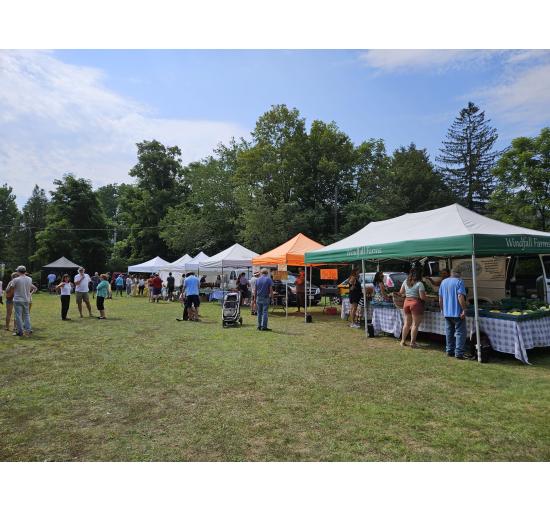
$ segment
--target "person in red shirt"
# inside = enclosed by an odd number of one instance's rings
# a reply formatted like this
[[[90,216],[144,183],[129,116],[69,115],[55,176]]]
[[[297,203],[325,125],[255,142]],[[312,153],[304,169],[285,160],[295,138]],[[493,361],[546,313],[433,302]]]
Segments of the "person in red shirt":
[[[157,272],[154,276],[152,279],[153,299],[154,302],[158,303],[158,302],[161,297],[162,285],[162,281]]]

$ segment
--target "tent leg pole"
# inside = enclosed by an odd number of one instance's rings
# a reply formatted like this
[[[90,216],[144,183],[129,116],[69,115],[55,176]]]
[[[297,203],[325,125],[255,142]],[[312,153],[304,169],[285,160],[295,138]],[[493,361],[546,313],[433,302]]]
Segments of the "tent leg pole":
[[[475,314],[474,318],[476,335],[477,351],[478,362],[482,363],[481,362],[481,342],[480,338],[479,317],[478,297],[477,288],[476,260],[475,254],[472,252],[472,278],[473,282],[474,304],[474,310]]]
[[[285,283],[285,334],[287,330],[288,318],[288,279]]]
[[[307,267],[305,264],[304,268],[305,274],[305,289],[304,310],[304,322],[307,323]]]
[[[367,314],[367,304],[366,287],[363,281],[362,285],[363,297],[364,307],[363,305],[363,310],[365,326],[365,333],[366,337],[369,337],[368,333]],[[365,261],[366,260],[362,259],[362,270],[363,276],[365,273]]]

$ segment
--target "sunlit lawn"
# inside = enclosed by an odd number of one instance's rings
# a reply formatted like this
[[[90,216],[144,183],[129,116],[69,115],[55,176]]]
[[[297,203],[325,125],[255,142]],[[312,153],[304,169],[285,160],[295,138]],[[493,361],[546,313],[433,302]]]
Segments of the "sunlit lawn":
[[[510,356],[503,356],[486,365],[446,358],[441,344],[424,341],[422,350],[402,349],[396,340],[388,337],[365,340],[363,331],[350,329],[339,317],[327,317],[316,310],[313,324],[304,324],[302,317],[291,316],[286,323],[281,313],[269,317],[273,332],[258,332],[247,308],[243,311],[244,325],[241,329],[222,329],[219,304],[202,305],[202,323],[176,322],[182,308],[176,303],[149,304],[144,298],[120,298],[106,302],[108,320],[78,319],[73,296],[69,323],[59,319],[59,301],[55,296],[37,295],[33,307],[34,337],[20,340],[3,330],[0,334],[0,460],[341,460],[550,460],[550,349],[529,353],[534,366],[524,366]]]

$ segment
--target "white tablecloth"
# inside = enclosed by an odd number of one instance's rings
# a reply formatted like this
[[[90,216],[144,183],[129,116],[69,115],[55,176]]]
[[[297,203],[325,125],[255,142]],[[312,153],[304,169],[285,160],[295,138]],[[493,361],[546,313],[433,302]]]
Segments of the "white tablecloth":
[[[484,317],[480,317],[480,331],[485,333],[489,339],[493,349],[500,352],[511,354],[524,363],[528,363],[527,349],[550,346],[550,317],[524,321],[517,321]],[[374,306],[372,321],[375,334],[386,332],[398,338],[400,337],[403,324],[402,310],[394,307],[380,307]],[[419,331],[445,335],[445,321],[441,313],[426,311]],[[473,318],[467,317],[467,330],[470,336],[474,329]]]

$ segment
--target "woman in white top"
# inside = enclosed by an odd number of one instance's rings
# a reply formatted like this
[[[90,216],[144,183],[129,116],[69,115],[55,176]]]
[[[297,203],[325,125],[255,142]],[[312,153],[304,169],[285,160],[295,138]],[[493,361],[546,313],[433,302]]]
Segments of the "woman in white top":
[[[422,282],[422,272],[421,268],[412,268],[409,273],[408,277],[403,284],[399,292],[400,295],[405,297],[403,309],[404,319],[405,319],[401,339],[401,346],[404,346],[410,331],[411,337],[410,347],[414,348],[418,347],[416,341],[418,330],[423,318],[424,308],[424,302],[426,298],[425,286]]]
[[[61,308],[61,320],[72,320],[66,317],[70,306],[70,297],[72,290],[72,284],[69,275],[65,274],[62,278],[61,282],[55,288],[60,290]]]

